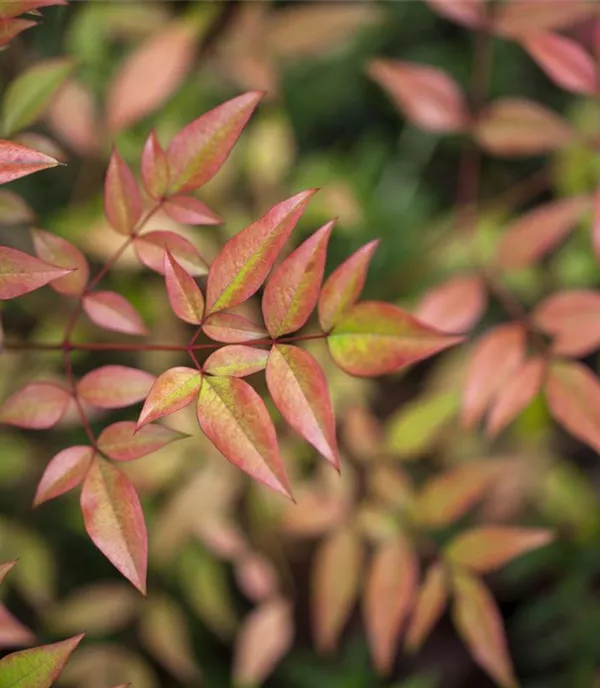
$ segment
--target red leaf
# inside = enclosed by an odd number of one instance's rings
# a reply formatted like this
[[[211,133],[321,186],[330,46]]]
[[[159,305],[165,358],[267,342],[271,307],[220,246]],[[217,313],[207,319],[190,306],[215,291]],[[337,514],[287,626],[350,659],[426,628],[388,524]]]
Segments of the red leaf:
[[[291,494],[284,466],[280,456],[274,426],[264,403],[258,394],[243,380],[231,377],[203,377],[197,408],[198,421],[202,430],[208,438],[227,459],[254,479],[291,498]]]
[[[480,337],[471,355],[468,368],[462,396],[462,422],[466,427],[470,427],[477,423],[500,388],[509,378],[524,360],[526,344],[524,331],[519,323],[510,323],[491,328],[486,334]]]
[[[442,614],[448,600],[447,579],[443,564],[438,561],[431,565],[419,590],[407,632],[405,643],[406,649],[410,652],[416,652],[421,646]]]
[[[106,217],[115,230],[122,234],[131,234],[142,214],[143,208],[141,195],[136,181],[130,169],[115,148],[111,155],[105,180],[104,193],[104,200]]]
[[[8,300],[31,292],[47,284],[52,281],[68,275],[73,270],[51,265],[18,250],[4,246],[0,246],[0,300]]]
[[[233,344],[248,342],[261,339],[267,336],[266,330],[261,326],[255,323],[243,316],[231,313],[216,313],[209,316],[202,325],[203,331],[208,337],[216,341]]]
[[[21,32],[38,25],[35,21],[33,21],[22,19],[8,19],[0,18],[0,48],[6,45]],[[0,161],[0,183],[6,183],[2,181],[2,164]],[[27,174],[37,171],[37,169],[24,173]],[[3,144],[0,140],[0,146]]]
[[[590,208],[590,198],[583,196],[575,196],[539,206],[521,216],[509,226],[503,235],[497,248],[497,262],[503,269],[510,270],[521,269],[533,264],[553,249],[574,230],[583,213]]]
[[[85,480],[81,495],[81,506],[86,530],[96,546],[108,559],[142,594],[146,595],[147,545],[147,534],[142,509],[134,487],[126,476],[113,465],[97,457],[92,463]]]
[[[485,0],[424,0],[430,7],[440,15],[457,23],[471,28],[480,27],[485,23]]]
[[[58,161],[51,157],[23,145],[10,141],[0,139],[0,184],[5,184],[17,179],[42,170],[54,167],[60,164]],[[2,42],[2,26],[0,21],[0,46]]]
[[[338,470],[340,465],[336,436],[334,415],[326,379],[320,365],[310,353],[295,346],[275,344],[270,351],[266,372],[266,381],[275,405],[289,424],[312,445]]]
[[[525,34],[523,46],[536,62],[557,85],[566,90],[576,93],[592,94],[595,90],[597,82],[597,75],[595,63],[590,54],[576,41],[558,34],[546,33]]]
[[[74,271],[67,275],[52,281],[49,285],[57,292],[64,295],[77,296],[83,292],[89,277],[89,267],[86,259],[80,251],[69,242],[62,238],[43,230],[35,229],[33,233],[34,248],[37,256],[48,263]]]
[[[1,603],[0,606],[0,648],[14,648],[29,645],[35,642],[35,636],[32,631],[15,618]]]
[[[305,324],[317,303],[325,265],[327,245],[334,223],[330,222],[318,230],[294,251],[276,268],[266,284],[262,300],[262,312],[268,332],[274,338],[298,330]]]
[[[33,503],[34,507],[66,493],[80,484],[84,478],[94,455],[93,449],[88,446],[74,446],[63,450],[54,456],[48,464],[38,485]]]
[[[137,459],[156,451],[168,445],[177,440],[185,438],[189,436],[162,425],[146,425],[139,429],[134,421],[120,421],[106,427],[98,437],[97,446],[107,457],[119,461],[129,461]]]
[[[230,345],[219,348],[208,357],[203,366],[203,371],[209,374],[225,376],[242,377],[252,374],[265,369],[267,365],[269,354],[267,350],[244,345]]]
[[[411,123],[423,129],[434,132],[457,132],[465,129],[469,122],[469,115],[465,99],[456,82],[443,71],[434,67],[406,62],[379,59],[371,61],[368,70],[370,76],[386,90],[399,110]]]
[[[367,301],[356,304],[333,329],[327,339],[330,353],[338,366],[351,375],[362,376],[376,376],[396,372],[412,364],[430,357],[460,342],[463,338],[448,335],[423,324],[413,316],[398,307],[383,302]]]
[[[493,598],[484,584],[479,580],[464,573],[455,576],[454,582],[455,596],[453,608],[453,619],[459,633],[477,663],[500,685],[506,688],[516,688],[516,683],[506,643],[501,617]]]
[[[487,304],[487,295],[484,283],[478,275],[462,275],[451,279],[427,291],[414,314],[419,320],[425,324],[447,332],[465,332],[473,328],[482,316]]]
[[[13,560],[13,561],[2,563],[0,563],[0,584],[3,582],[6,576],[18,562],[18,560]]]
[[[139,402],[147,396],[155,380],[155,376],[142,370],[118,365],[108,365],[96,369],[85,375],[77,385],[77,392],[83,400],[92,405],[101,408],[109,409],[125,407]]]
[[[260,91],[251,91],[226,102],[206,113],[183,128],[172,140],[167,153],[170,169],[170,192],[174,193],[199,188],[210,180],[218,171],[228,157],[234,145],[263,95]]]
[[[175,412],[190,404],[198,394],[200,390],[202,376],[199,370],[186,367],[175,367],[166,371],[157,378],[149,391],[137,424],[138,429],[157,419]]]
[[[207,313],[211,314],[238,305],[252,296],[264,282],[278,255],[304,211],[315,190],[308,190],[300,193],[274,206],[269,212],[228,240],[211,266],[208,274],[207,291]]]
[[[182,267],[192,276],[207,275],[209,266],[193,244],[183,237],[173,232],[167,231],[153,231],[135,238],[134,243],[134,248],[139,259],[146,267],[164,275],[164,262],[165,250],[167,249]]]
[[[182,224],[193,225],[217,225],[222,223],[222,219],[205,204],[193,196],[173,195],[164,203],[163,207],[168,216],[172,219]]]
[[[363,613],[367,636],[375,667],[384,675],[390,672],[395,657],[402,625],[410,610],[417,590],[418,580],[418,562],[412,546],[401,533],[383,543],[375,553],[368,576],[363,601]]]
[[[332,330],[355,304],[361,293],[365,283],[368,267],[379,241],[375,240],[363,246],[353,254],[334,271],[325,282],[319,296],[318,309],[319,322],[326,333]]]
[[[9,397],[0,408],[0,423],[31,429],[47,429],[57,424],[65,414],[71,399],[70,393],[63,387],[57,384],[48,382],[35,382],[29,384]]]
[[[203,318],[205,304],[203,294],[191,275],[172,257],[167,248],[165,252],[164,267],[166,286],[170,304],[175,315],[185,322],[196,325],[201,325]]]
[[[536,326],[553,337],[553,351],[558,354],[568,356],[586,356],[600,348],[600,291],[582,290],[558,291],[542,301],[536,308],[533,314],[533,320]]]
[[[494,22],[494,28],[502,35],[516,37],[534,32],[560,28],[572,25],[581,20],[594,11],[595,2],[587,0],[515,0],[499,5]]]
[[[160,144],[154,130],[152,130],[147,138],[142,152],[140,168],[143,183],[146,190],[151,197],[155,199],[161,198],[167,193],[169,182],[169,171],[166,153]]]
[[[597,412],[600,407],[600,382],[590,369],[579,363],[572,361],[556,361],[550,367],[546,387],[546,397],[551,414],[567,431],[600,453],[600,417]]]
[[[90,319],[97,325],[104,329],[134,335],[147,335],[149,332],[135,308],[122,296],[116,292],[106,291],[98,291],[86,295],[83,299],[83,309]]]
[[[558,115],[535,102],[524,98],[507,97],[495,100],[483,110],[475,126],[474,135],[477,141],[488,153],[498,156],[517,157],[539,155],[563,147],[569,143],[573,136],[573,131],[568,123]]]

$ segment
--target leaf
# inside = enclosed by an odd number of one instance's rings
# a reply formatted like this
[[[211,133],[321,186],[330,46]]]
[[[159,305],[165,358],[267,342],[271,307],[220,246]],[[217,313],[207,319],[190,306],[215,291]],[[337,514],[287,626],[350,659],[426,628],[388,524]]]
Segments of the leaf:
[[[0,19],[4,20],[10,18],[26,13],[30,13],[42,7],[45,7],[53,5],[67,5],[67,0],[0,0]]]
[[[267,365],[269,354],[267,350],[244,345],[229,345],[220,348],[210,354],[203,366],[204,372],[213,375],[243,377],[265,369]]]
[[[498,9],[494,19],[494,27],[497,32],[505,36],[516,37],[532,33],[569,26],[579,22],[594,11],[595,2],[587,0],[518,0],[511,2],[503,3]]]
[[[379,242],[377,239],[364,245],[339,266],[334,271],[325,282],[320,294],[318,304],[318,315],[321,326],[325,332],[329,332],[333,329],[355,304],[359,297],[365,284],[368,267]]]
[[[294,625],[289,602],[280,598],[274,598],[263,603],[247,615],[236,638],[233,671],[234,685],[247,686],[262,685],[271,673],[278,662],[292,647],[294,632]]]
[[[73,150],[83,157],[97,154],[101,144],[102,132],[98,123],[97,108],[93,93],[89,87],[77,80],[70,78],[65,82],[52,100],[48,110],[47,119],[53,132]]]
[[[476,578],[461,572],[454,577],[454,588],[455,596],[452,614],[457,630],[477,663],[500,685],[506,688],[516,688],[517,684],[508,652],[501,617],[493,598],[485,585]]]
[[[318,230],[289,255],[274,271],[266,284],[262,300],[262,310],[265,324],[270,335],[274,338],[296,331],[305,324],[317,303],[325,265],[327,245],[335,222],[329,222]]]
[[[119,365],[107,365],[96,369],[86,374],[79,382],[77,386],[77,392],[84,401],[94,406],[105,409],[122,408],[137,403],[147,396],[156,379],[154,375],[138,369]]]
[[[72,270],[47,263],[18,250],[4,246],[0,246],[0,300],[8,300],[31,292],[55,280],[70,274]]]
[[[161,425],[146,425],[139,429],[134,421],[119,421],[105,428],[100,434],[97,441],[98,449],[104,453],[108,458],[119,461],[129,461],[137,459],[156,451],[168,445],[177,440],[187,438],[186,434]]]
[[[280,251],[316,190],[309,190],[297,194],[273,207],[269,212],[228,240],[211,266],[208,274],[207,291],[207,314],[233,307],[247,300],[260,288],[272,267]]]
[[[391,671],[396,652],[402,626],[410,610],[417,590],[418,580],[418,562],[411,544],[401,533],[381,544],[374,555],[367,579],[363,601],[363,614],[369,646],[373,657],[374,664],[379,673],[387,674]]]
[[[84,478],[94,455],[94,451],[91,447],[78,445],[63,450],[54,456],[48,464],[38,485],[32,506],[38,506],[42,503],[66,493],[80,484]]]
[[[104,191],[104,204],[106,216],[113,228],[118,232],[125,235],[131,234],[142,215],[143,208],[141,195],[136,181],[129,167],[115,147],[111,155],[105,180]]]
[[[203,332],[210,338],[216,341],[233,344],[248,342],[261,339],[267,336],[267,332],[264,328],[245,317],[237,314],[229,313],[216,313],[207,317],[202,326]]]
[[[0,19],[0,48],[5,46],[14,38],[23,31],[38,25],[33,21],[21,19]]]
[[[173,220],[182,224],[193,225],[216,225],[220,224],[224,221],[206,205],[201,201],[193,196],[173,195],[168,198],[163,204],[163,208],[167,215]]]
[[[405,646],[408,652],[413,653],[419,650],[425,640],[443,613],[448,599],[446,572],[441,562],[434,562],[429,568],[418,592],[415,604],[405,639]]]
[[[590,201],[588,197],[582,196],[573,196],[568,198],[541,205],[521,216],[507,228],[500,241],[496,251],[496,259],[499,266],[506,270],[514,270],[524,268],[534,264],[566,238],[575,228],[583,213],[590,208]]]
[[[161,199],[167,192],[169,184],[169,169],[166,153],[160,144],[153,128],[148,136],[142,152],[140,167],[141,174],[144,187],[150,196],[155,199]]]
[[[518,157],[539,155],[566,146],[572,139],[574,132],[565,120],[536,102],[524,98],[506,97],[495,100],[482,111],[475,125],[474,136],[479,145],[492,155],[511,157]]]
[[[590,369],[579,363],[572,361],[556,361],[550,366],[545,389],[547,402],[552,416],[571,434],[600,453],[600,416],[598,412],[600,408],[600,382]]]
[[[470,358],[463,390],[461,416],[464,427],[472,427],[478,422],[497,393],[525,358],[525,333],[520,323],[509,323],[493,327],[478,339]]]
[[[42,260],[52,265],[71,270],[70,274],[52,281],[49,286],[62,295],[76,296],[82,294],[87,284],[89,276],[89,265],[84,255],[74,245],[62,238],[43,230],[36,229],[32,231],[35,254]]]
[[[544,332],[553,337],[552,349],[556,354],[579,357],[586,356],[600,348],[600,291],[582,289],[558,291],[544,299],[535,309],[533,313],[533,323]]]
[[[475,28],[484,25],[486,17],[485,0],[424,0],[436,13],[457,23],[470,28]]]
[[[0,423],[31,429],[47,429],[57,424],[65,414],[71,399],[69,391],[60,385],[49,382],[33,382],[14,393],[0,406]]]
[[[107,98],[107,119],[109,128],[114,132],[119,131],[138,121],[160,107],[177,90],[189,71],[193,62],[196,50],[196,39],[194,26],[186,23],[174,22],[159,30],[126,58],[109,84]]]
[[[487,573],[497,570],[513,560],[534,549],[542,547],[552,541],[554,535],[549,531],[514,527],[489,525],[476,527],[455,537],[445,548],[445,556],[454,564],[467,569],[475,573]]]
[[[592,233],[592,243],[595,256],[597,260],[600,258],[600,186],[597,188],[593,197],[593,203],[592,210],[593,210],[591,227]]]
[[[201,325],[203,318],[205,304],[203,294],[191,275],[174,259],[167,248],[164,259],[164,269],[166,286],[170,305],[176,316],[188,324]]]
[[[430,357],[460,342],[463,338],[448,335],[423,324],[409,313],[393,305],[375,301],[365,301],[357,304],[342,318],[327,337],[328,346],[333,359],[340,368],[351,375],[362,376],[376,376],[396,372],[410,365]]]
[[[353,607],[358,594],[364,554],[361,542],[355,531],[348,529],[342,529],[331,534],[321,544],[315,555],[312,573],[312,598],[311,613],[315,642],[319,651],[330,653],[335,649],[339,635]]]
[[[4,135],[9,136],[31,125],[40,117],[54,95],[73,70],[74,64],[71,59],[59,58],[36,63],[28,69],[20,73],[18,77],[9,84],[3,96],[1,115],[1,128]]]
[[[596,68],[593,58],[579,43],[567,37],[550,33],[524,34],[523,46],[534,60],[541,68],[558,86],[573,93],[586,94],[591,94],[596,90],[597,76]]]
[[[170,194],[200,188],[215,175],[227,159],[234,145],[263,95],[260,91],[251,91],[230,100],[209,111],[186,126],[175,135],[170,144],[167,154],[170,170]]]
[[[67,640],[21,651],[6,655],[0,662],[0,685],[4,688],[50,688],[61,673],[69,658],[85,635],[81,634]]]
[[[447,332],[466,332],[473,328],[481,318],[487,306],[487,295],[485,285],[478,275],[459,275],[427,291],[421,300],[414,315],[425,324]]]
[[[425,130],[438,133],[463,131],[468,125],[470,117],[464,97],[457,83],[443,71],[434,67],[401,61],[376,59],[371,61],[368,68],[369,76],[387,91],[399,111],[413,124]]]
[[[0,225],[6,225],[29,224],[35,219],[35,214],[25,200],[15,193],[4,189],[0,191]]]
[[[170,252],[177,262],[192,276],[207,275],[209,266],[193,244],[183,237],[173,232],[158,230],[136,237],[134,241],[134,248],[139,259],[146,267],[164,275],[164,258],[166,248]]]
[[[295,346],[274,344],[269,355],[266,371],[266,379],[269,391],[277,408],[292,428],[312,445],[339,471],[340,463],[336,437],[335,419],[326,378],[320,365],[310,353]]]
[[[145,425],[166,415],[176,412],[191,403],[200,391],[202,376],[199,370],[186,367],[173,367],[166,371],[157,378],[149,391],[137,424],[138,431]]]
[[[3,604],[0,604],[0,648],[11,648],[27,646],[35,643],[35,636],[32,631],[23,624],[7,610]]]
[[[120,294],[110,291],[98,291],[85,295],[83,299],[83,309],[88,316],[95,324],[104,329],[132,335],[146,335],[150,333],[136,309]]]
[[[13,560],[13,561],[2,563],[0,563],[0,584],[3,582],[6,576],[18,562],[18,560]]]
[[[95,545],[108,559],[142,594],[146,595],[147,543],[147,534],[142,509],[134,487],[126,476],[113,465],[102,459],[95,458],[87,474],[81,493],[81,507],[86,530]]]
[[[286,473],[279,451],[274,427],[264,402],[249,384],[240,379],[231,377],[204,377],[198,401],[197,414],[200,426],[205,435],[228,460],[253,478],[285,496],[292,498]]]

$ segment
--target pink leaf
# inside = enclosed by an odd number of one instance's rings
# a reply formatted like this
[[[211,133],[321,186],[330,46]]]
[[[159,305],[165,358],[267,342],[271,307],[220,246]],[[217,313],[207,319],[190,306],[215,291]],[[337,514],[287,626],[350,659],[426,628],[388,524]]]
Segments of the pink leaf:
[[[115,148],[111,155],[105,180],[104,193],[104,201],[106,217],[115,230],[124,235],[131,234],[142,214],[143,208],[141,195],[136,181],[130,169]]]
[[[67,389],[57,384],[48,382],[35,382],[29,384],[9,397],[0,408],[0,423],[31,429],[46,429],[54,426],[62,419],[68,407],[71,397]]]
[[[46,231],[35,229],[33,233],[34,248],[37,256],[48,263],[74,271],[67,275],[52,281],[49,286],[59,293],[71,296],[78,296],[84,291],[89,277],[89,267],[86,259],[80,251],[68,241]]]
[[[338,471],[340,466],[335,427],[335,420],[326,378],[319,364],[310,353],[295,346],[276,344],[271,348],[266,371],[266,378],[269,391],[276,406],[288,423],[323,455]]]
[[[207,275],[209,266],[193,244],[183,237],[173,232],[158,230],[136,237],[134,241],[134,248],[139,259],[146,267],[164,275],[164,257],[166,248],[182,267],[192,276]]]
[[[208,438],[227,459],[254,479],[291,498],[287,476],[279,452],[275,430],[267,409],[259,395],[242,379],[230,377],[203,377],[197,408],[198,421],[202,430]]]
[[[161,198],[166,194],[169,184],[169,171],[166,153],[160,144],[154,130],[152,130],[149,135],[145,143],[141,159],[141,174],[144,187],[150,196],[155,199]]]
[[[47,466],[37,488],[33,504],[35,506],[61,495],[78,486],[84,478],[92,460],[94,452],[90,446],[73,446],[61,451],[53,457]]]
[[[167,153],[170,170],[170,192],[174,193],[198,188],[210,180],[218,171],[228,157],[234,145],[254,110],[263,96],[261,92],[251,91],[226,102],[206,113],[183,128],[172,140]]]
[[[435,562],[429,568],[416,598],[415,604],[406,636],[405,646],[409,652],[416,652],[427,637],[442,614],[448,599],[448,594],[446,574],[442,563]]]
[[[2,48],[8,44],[11,40],[24,30],[37,26],[37,23],[33,21],[22,19],[8,19],[0,18],[0,48]],[[24,174],[28,174],[39,170],[32,170]],[[0,180],[2,173],[0,164]],[[0,183],[4,183],[1,180]]]
[[[98,449],[111,459],[119,461],[129,461],[137,459],[156,451],[168,445],[177,440],[189,437],[187,435],[162,425],[146,425],[139,429],[134,421],[120,421],[106,427],[100,434],[97,441]]]
[[[494,21],[494,27],[500,34],[514,38],[536,32],[565,27],[575,24],[594,12],[595,2],[588,0],[513,0],[498,6]]]
[[[471,28],[479,27],[485,24],[485,0],[425,0],[430,7],[440,15],[464,26]]]
[[[259,340],[267,336],[267,332],[264,328],[245,317],[237,314],[229,313],[216,313],[209,316],[202,325],[203,331],[208,337],[216,341],[230,344],[249,342],[255,340]]]
[[[4,246],[0,246],[0,300],[8,300],[31,292],[47,284],[52,281],[68,275],[73,270],[49,264],[20,251]]]
[[[86,530],[96,546],[108,559],[142,594],[146,594],[147,548],[147,535],[145,522],[139,499],[134,487],[126,476],[117,468],[103,459],[96,458],[92,463],[85,480],[81,495],[81,506]]]
[[[208,357],[203,366],[204,372],[213,375],[243,377],[265,369],[267,365],[269,354],[267,350],[244,345],[230,345],[219,348]]]
[[[186,367],[175,367],[166,371],[157,378],[149,391],[137,424],[138,429],[153,421],[182,409],[193,401],[200,391],[202,376],[199,370]]]
[[[370,76],[386,90],[399,110],[413,124],[423,129],[438,133],[463,131],[467,126],[470,118],[464,97],[456,82],[444,72],[434,67],[406,62],[378,59],[371,62],[368,70]]]
[[[358,299],[365,284],[368,267],[379,241],[375,240],[363,246],[339,266],[334,271],[325,282],[320,294],[318,304],[318,315],[321,326],[325,332],[329,332],[347,313],[354,305]]]
[[[204,311],[204,299],[203,294],[191,275],[172,257],[167,248],[165,254],[164,267],[166,286],[170,305],[175,315],[185,322],[196,325],[200,325],[203,319]]]
[[[110,291],[98,291],[86,295],[83,299],[83,309],[90,319],[97,325],[104,329],[134,335],[147,335],[149,332],[135,308],[120,294]]]
[[[47,118],[53,132],[81,156],[88,156],[97,153],[102,135],[97,120],[96,105],[93,94],[88,86],[72,78],[61,87],[54,97],[50,105]]]
[[[329,222],[318,230],[294,251],[276,268],[266,284],[262,300],[262,311],[267,330],[273,338],[298,330],[305,324],[317,303],[325,265],[327,246],[334,222]]]
[[[35,642],[35,636],[32,631],[15,618],[1,603],[0,606],[0,648],[12,648],[30,645]]]
[[[315,190],[309,190],[298,194],[276,205],[266,214],[258,220],[242,230],[228,241],[210,267],[207,285],[207,313],[211,314],[238,305],[252,296],[264,282],[278,255],[304,211]]]
[[[155,380],[155,376],[142,370],[118,365],[108,365],[96,369],[86,374],[77,385],[77,392],[84,401],[94,406],[106,409],[121,408],[137,403],[147,396]]]
[[[175,221],[182,224],[193,225],[217,225],[222,223],[222,219],[205,204],[193,196],[173,195],[166,200],[163,207],[168,216]]]
[[[487,304],[487,295],[485,286],[480,277],[476,275],[462,275],[453,278],[427,291],[416,310],[415,315],[419,320],[425,324],[447,332],[466,332],[473,328],[483,315]]]
[[[0,139],[0,184],[4,184],[33,173],[59,165],[58,161],[51,157],[23,145],[10,141]],[[2,23],[0,20],[0,46],[2,43]],[[22,22],[31,25],[31,22]]]

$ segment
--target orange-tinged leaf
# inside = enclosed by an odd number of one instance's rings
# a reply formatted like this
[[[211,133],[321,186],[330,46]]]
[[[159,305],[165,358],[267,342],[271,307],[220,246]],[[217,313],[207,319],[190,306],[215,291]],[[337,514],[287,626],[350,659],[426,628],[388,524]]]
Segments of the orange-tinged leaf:
[[[412,606],[418,583],[418,562],[413,547],[403,534],[399,534],[381,544],[374,555],[367,579],[365,593],[363,600],[363,614],[367,637],[375,666],[380,673],[387,674],[391,669],[395,656],[402,626]]]
[[[177,262],[167,249],[164,258],[164,270],[166,286],[170,305],[175,315],[185,322],[196,325],[201,325],[203,318],[205,304],[203,294],[191,275]]]
[[[459,633],[477,663],[503,688],[516,688],[516,682],[508,651],[500,613],[487,587],[477,578],[462,572],[454,576],[454,601],[452,613],[454,622]]]
[[[49,382],[33,382],[11,395],[0,407],[0,423],[31,429],[46,429],[52,427],[61,420],[65,413],[71,400],[71,396],[68,390],[57,384]]]
[[[213,352],[207,359],[203,366],[204,372],[213,375],[243,377],[265,369],[269,356],[269,351],[245,345],[234,345],[223,346]]]
[[[450,279],[440,285],[438,285],[427,291],[421,300],[415,312],[415,316],[423,323],[447,332],[466,332],[476,325],[482,316],[487,305],[487,295],[485,285],[478,275],[462,275]]]
[[[478,422],[501,387],[522,363],[525,357],[526,345],[525,332],[519,323],[508,323],[491,328],[478,340],[471,355],[463,389],[461,414],[464,425],[469,428]]]
[[[342,318],[327,337],[330,354],[338,366],[351,375],[362,376],[376,376],[392,373],[430,357],[462,341],[461,337],[448,335],[424,324],[407,312],[393,305],[382,302],[366,301],[357,304]]]
[[[0,584],[3,582],[6,576],[18,562],[18,560],[14,560],[9,562],[0,563]]]
[[[8,300],[31,292],[55,280],[70,275],[72,269],[49,264],[18,250],[4,246],[0,246],[0,300]]]
[[[192,196],[178,195],[172,195],[163,203],[163,209],[170,218],[182,224],[195,225],[217,225],[222,223],[222,219],[200,200]]]
[[[140,167],[141,174],[144,187],[150,196],[155,199],[159,199],[165,195],[168,189],[169,183],[169,169],[166,153],[160,144],[154,130],[152,130],[148,136],[143,149],[141,158]]]
[[[273,265],[280,251],[316,190],[308,190],[300,193],[276,205],[262,217],[242,230],[228,241],[210,267],[207,285],[207,314],[236,306],[251,297],[262,285]]]
[[[150,373],[137,369],[120,365],[107,365],[96,369],[86,374],[79,382],[77,386],[77,392],[83,400],[92,405],[101,408],[109,409],[125,407],[139,402],[147,396],[156,378]]]
[[[103,430],[98,437],[97,443],[98,449],[111,459],[119,461],[129,461],[134,460],[158,450],[177,440],[185,438],[189,436],[162,425],[146,425],[138,430],[136,422],[131,421],[120,421],[110,425]]]
[[[329,535],[322,543],[315,555],[312,574],[312,601],[311,612],[315,642],[320,652],[330,652],[335,649],[339,635],[355,603],[359,589],[364,556],[363,546],[356,532],[349,529],[343,529]]]
[[[268,335],[267,331],[260,325],[243,316],[232,313],[216,313],[207,317],[202,326],[203,332],[210,338],[216,341],[231,344],[249,342],[262,339]]]
[[[170,193],[187,191],[198,188],[210,180],[218,171],[228,157],[234,145],[259,102],[264,94],[257,91],[251,91],[230,100],[213,109],[187,125],[174,136],[167,151],[170,170]]]
[[[299,329],[305,324],[317,303],[325,265],[327,245],[334,225],[333,220],[320,228],[287,257],[273,272],[265,287],[262,300],[262,310],[265,324],[270,335],[275,338]]]
[[[443,613],[448,600],[448,583],[444,565],[440,562],[435,562],[429,568],[418,592],[415,604],[405,639],[405,647],[410,652],[416,652],[421,646]]]
[[[126,235],[132,233],[143,211],[142,199],[138,185],[128,165],[122,158],[117,150],[113,149],[105,178],[104,195],[104,202],[106,217],[114,229],[120,233]]]
[[[266,370],[266,378],[269,391],[276,406],[288,423],[326,458],[339,471],[340,462],[336,438],[335,419],[325,374],[316,359],[308,352],[295,346],[280,344],[275,344],[271,349]]]
[[[38,485],[33,503],[34,507],[65,493],[79,485],[83,480],[92,460],[95,451],[89,446],[77,445],[63,450],[54,456],[48,464]]]
[[[353,307],[360,295],[365,283],[368,267],[379,242],[377,239],[360,248],[338,267],[334,271],[325,282],[320,294],[318,304],[318,315],[320,324],[325,332],[329,332],[347,313]]]
[[[452,563],[476,573],[487,573],[497,570],[516,558],[534,549],[542,547],[552,541],[553,535],[550,531],[546,530],[504,526],[489,525],[476,527],[455,537],[445,548],[445,555]]]
[[[32,232],[35,252],[38,257],[46,262],[65,269],[74,270],[70,274],[52,281],[49,286],[62,295],[79,296],[85,288],[89,277],[89,267],[86,259],[80,250],[64,239],[43,230],[36,229]]]
[[[209,266],[192,243],[185,238],[173,232],[158,230],[137,237],[134,241],[134,248],[139,259],[146,267],[164,275],[164,262],[165,250],[167,249],[181,266],[192,276],[199,276],[208,274]]]
[[[145,522],[139,499],[134,487],[126,476],[116,467],[103,459],[95,458],[88,471],[81,493],[81,506],[86,530],[95,545],[122,574],[144,595],[146,590],[147,550],[147,535]]]
[[[35,636],[32,631],[23,624],[14,616],[9,612],[3,604],[0,604],[0,649],[21,647],[33,644],[35,641]]]
[[[435,11],[442,16],[459,24],[472,28],[478,27],[484,24],[486,16],[485,9],[485,0],[425,0],[426,3]]]
[[[200,371],[187,367],[173,367],[161,374],[154,382],[148,393],[137,424],[138,429],[157,419],[180,410],[193,401],[199,392],[202,378]]]
[[[371,62],[368,69],[369,75],[387,91],[397,108],[413,124],[423,129],[434,132],[456,132],[466,128],[470,117],[464,97],[457,83],[443,71],[431,66],[399,61],[377,59]]]
[[[560,28],[572,25],[581,20],[594,11],[595,2],[588,0],[514,0],[499,5],[494,20],[494,27],[497,32],[506,36],[517,37],[546,30]]]
[[[8,19],[0,18],[0,48],[7,45],[13,38],[23,31],[38,25],[35,21],[20,19]]]
[[[119,294],[111,291],[97,291],[83,296],[83,309],[88,316],[95,324],[104,329],[132,335],[145,335],[150,333],[136,310],[129,301]]]

